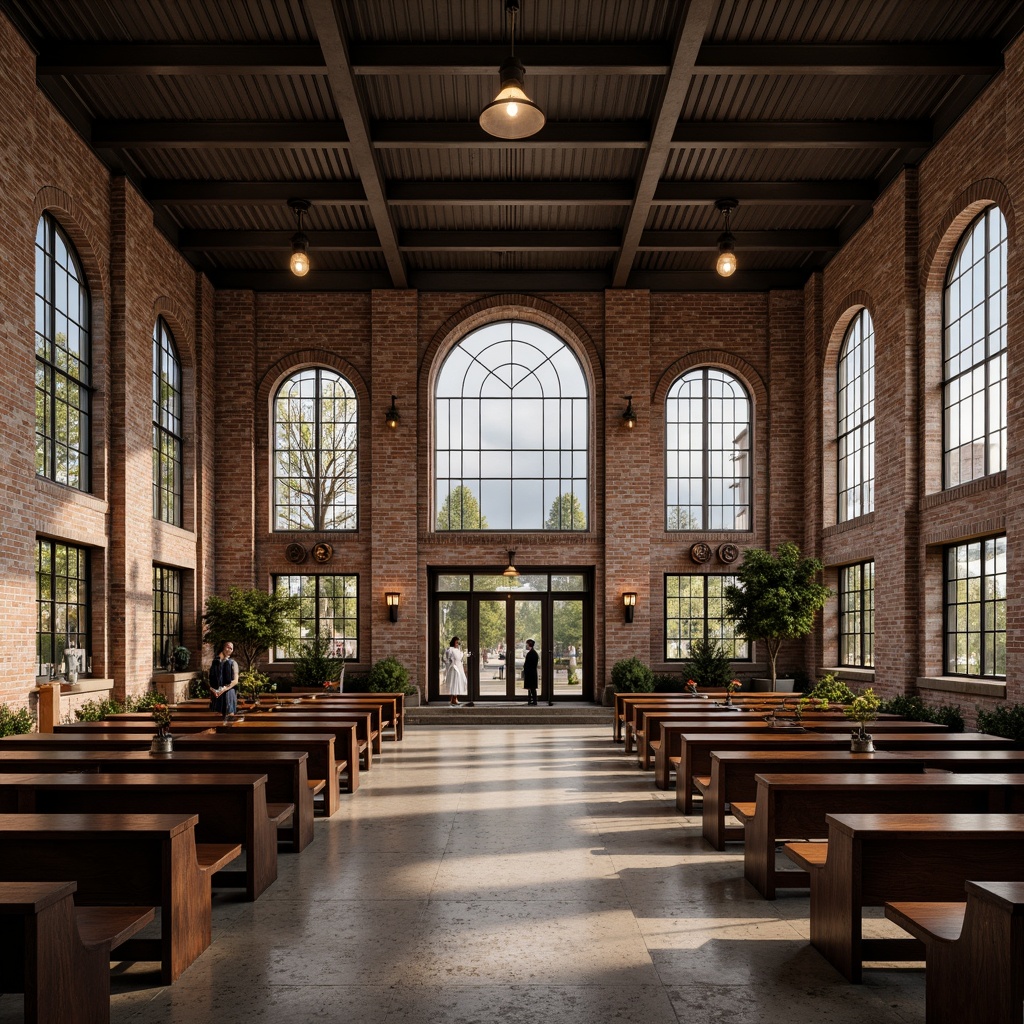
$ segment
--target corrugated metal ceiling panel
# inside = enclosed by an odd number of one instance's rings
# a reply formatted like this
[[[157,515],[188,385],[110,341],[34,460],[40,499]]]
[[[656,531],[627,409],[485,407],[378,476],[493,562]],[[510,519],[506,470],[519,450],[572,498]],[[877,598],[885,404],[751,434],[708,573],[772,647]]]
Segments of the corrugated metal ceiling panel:
[[[554,206],[472,207],[434,205],[422,207],[395,207],[392,212],[393,221],[400,229],[423,230],[526,230],[551,231],[618,230],[624,225],[625,207],[585,206],[558,207]]]
[[[639,150],[592,149],[580,150],[558,149],[480,149],[429,150],[383,150],[378,152],[379,163],[386,179],[407,181],[492,180],[524,181],[595,180],[633,180],[643,157]]]
[[[253,149],[228,149],[202,148],[134,150],[131,155],[144,176],[158,179],[272,181],[302,180],[343,181],[358,180],[346,151],[338,148],[304,149],[294,150],[275,147]]]

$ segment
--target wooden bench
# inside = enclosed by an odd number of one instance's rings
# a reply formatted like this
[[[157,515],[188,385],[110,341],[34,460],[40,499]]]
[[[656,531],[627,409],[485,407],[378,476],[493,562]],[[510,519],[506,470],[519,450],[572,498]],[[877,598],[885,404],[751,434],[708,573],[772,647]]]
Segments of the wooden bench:
[[[298,853],[313,840],[313,796],[309,789],[307,771],[308,754],[304,751],[285,751],[274,749],[176,750],[169,755],[152,756],[147,752],[131,750],[94,750],[60,749],[35,750],[6,748],[0,739],[0,774],[19,773],[23,774],[66,772],[148,773],[266,774],[267,801],[293,804],[296,809],[290,826],[278,836],[291,844]]]
[[[196,842],[212,849],[212,844],[242,844],[246,854],[245,870],[221,871],[213,879],[214,888],[242,888],[250,901],[259,897],[277,878],[277,828],[295,812],[293,803],[267,804],[266,795],[267,775],[247,774],[161,774],[53,773],[33,775],[0,775],[0,810],[5,812],[70,813],[183,813],[199,815],[195,830]]]
[[[966,881],[966,902],[909,902],[885,903],[885,915],[925,945],[926,967],[926,1024],[962,1024],[967,1021],[989,1024],[1021,1024],[1024,999],[1024,883],[1003,881]]]
[[[786,840],[813,840],[827,837],[826,815],[830,813],[893,812],[977,812],[1006,810],[1001,783],[986,777],[921,772],[869,774],[860,769],[855,774],[845,769],[822,765],[822,770],[836,774],[792,773],[789,764],[769,766],[769,771],[756,774],[756,796],[754,802],[733,802],[732,813],[745,825],[744,874],[747,881],[766,899],[775,899],[777,888],[805,888],[810,884],[806,872],[776,868],[776,844]],[[848,755],[852,758],[865,758],[877,755]]]
[[[0,992],[23,992],[25,1024],[102,1024],[110,1018],[110,953],[155,919],[155,907],[75,907],[73,897],[78,885],[73,881],[0,882],[0,940],[4,951],[0,961]]]
[[[0,866],[7,881],[64,881],[71,875],[77,883],[76,904],[83,906],[157,906],[160,910],[160,940],[128,939],[119,946],[122,960],[160,960],[162,983],[171,984],[211,943],[211,875],[241,854],[241,844],[195,844],[196,815],[168,814],[0,814]]]
[[[716,751],[711,754],[711,772],[704,783],[694,780],[695,785],[702,793],[702,835],[715,850],[724,850],[726,841],[744,841],[743,827],[725,827],[726,808],[738,801],[756,800],[757,788],[756,776],[761,771],[791,771],[795,773],[849,772],[856,773],[855,777],[884,774],[907,773],[906,762],[888,752],[855,754],[847,750],[806,751]],[[871,780],[867,779],[864,785],[870,785]],[[824,816],[820,825],[824,828]]]
[[[850,982],[861,982],[863,961],[924,960],[924,946],[918,939],[863,939],[862,934],[862,909],[895,901],[946,901],[959,899],[967,881],[1024,881],[1024,815],[1002,814],[827,814],[828,840],[824,843],[786,843],[784,853],[810,875],[810,942]]]
[[[926,770],[935,770],[976,773],[1024,771],[1024,750],[1009,748],[1004,749],[984,750],[904,750],[899,752],[901,757],[922,764]]]
[[[404,734],[404,694],[359,694],[346,694],[310,695],[308,699],[289,699],[285,696],[279,696],[273,702],[279,712],[286,714],[317,714],[376,707],[380,708],[378,739],[389,730],[395,742],[401,740]],[[263,695],[260,701],[270,703],[270,695]],[[374,752],[381,753],[379,741]]]

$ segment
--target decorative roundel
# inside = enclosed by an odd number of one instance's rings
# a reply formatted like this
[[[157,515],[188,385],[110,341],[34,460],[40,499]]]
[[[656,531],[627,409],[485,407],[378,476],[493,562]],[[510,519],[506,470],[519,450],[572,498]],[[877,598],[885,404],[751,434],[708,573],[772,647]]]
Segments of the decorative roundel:
[[[328,562],[332,557],[334,551],[331,544],[324,542],[319,542],[312,547],[312,555],[315,561],[322,564]]]
[[[739,549],[737,545],[730,543],[726,543],[719,546],[718,551],[718,557],[721,562],[728,564],[735,562],[739,556]]]
[[[711,559],[713,553],[711,547],[706,543],[700,542],[692,545],[690,551],[690,556],[692,561],[699,564],[708,563]]]
[[[288,561],[295,564],[300,564],[306,560],[307,552],[303,545],[296,543],[292,543],[287,546],[285,550],[285,556]]]

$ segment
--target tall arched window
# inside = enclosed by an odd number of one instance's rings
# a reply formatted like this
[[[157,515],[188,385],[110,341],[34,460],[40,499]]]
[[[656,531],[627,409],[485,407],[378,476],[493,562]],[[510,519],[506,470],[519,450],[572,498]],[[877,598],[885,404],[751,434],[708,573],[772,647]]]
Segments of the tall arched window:
[[[1006,405],[1007,238],[1005,221],[998,207],[989,207],[968,227],[951,261],[944,292],[943,385],[944,406],[943,437],[943,484],[947,489],[1006,469],[1007,418]]]
[[[588,522],[589,393],[581,364],[567,344],[546,329],[516,320],[487,325],[469,334],[448,354],[438,375],[435,393],[435,522],[437,530],[587,530]]]
[[[175,526],[182,526],[182,396],[181,367],[173,335],[162,317],[158,317],[154,327],[153,342],[153,516]]]
[[[41,476],[84,491],[90,489],[90,430],[91,388],[90,299],[75,250],[55,220],[44,213],[37,226],[36,241],[35,326],[36,380],[36,472]]]
[[[872,318],[866,309],[860,309],[846,331],[839,358],[837,377],[838,521],[843,522],[874,511],[874,338]]]
[[[308,368],[295,373],[281,385],[274,399],[274,529],[279,530],[328,531],[357,529],[357,456],[358,452],[357,401],[352,385],[337,372],[326,368]]]
[[[673,383],[666,398],[666,530],[750,530],[752,521],[751,507],[751,404],[747,391],[737,378],[722,369],[700,368],[688,372]]]

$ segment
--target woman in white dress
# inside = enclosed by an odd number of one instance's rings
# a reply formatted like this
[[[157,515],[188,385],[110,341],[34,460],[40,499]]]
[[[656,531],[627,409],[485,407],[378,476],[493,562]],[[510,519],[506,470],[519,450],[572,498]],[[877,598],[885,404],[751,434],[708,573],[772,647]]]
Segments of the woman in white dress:
[[[457,697],[468,694],[468,681],[463,662],[469,654],[461,649],[459,636],[453,636],[450,645],[446,651],[444,661],[444,676],[440,692],[450,694],[450,707],[462,707]]]

